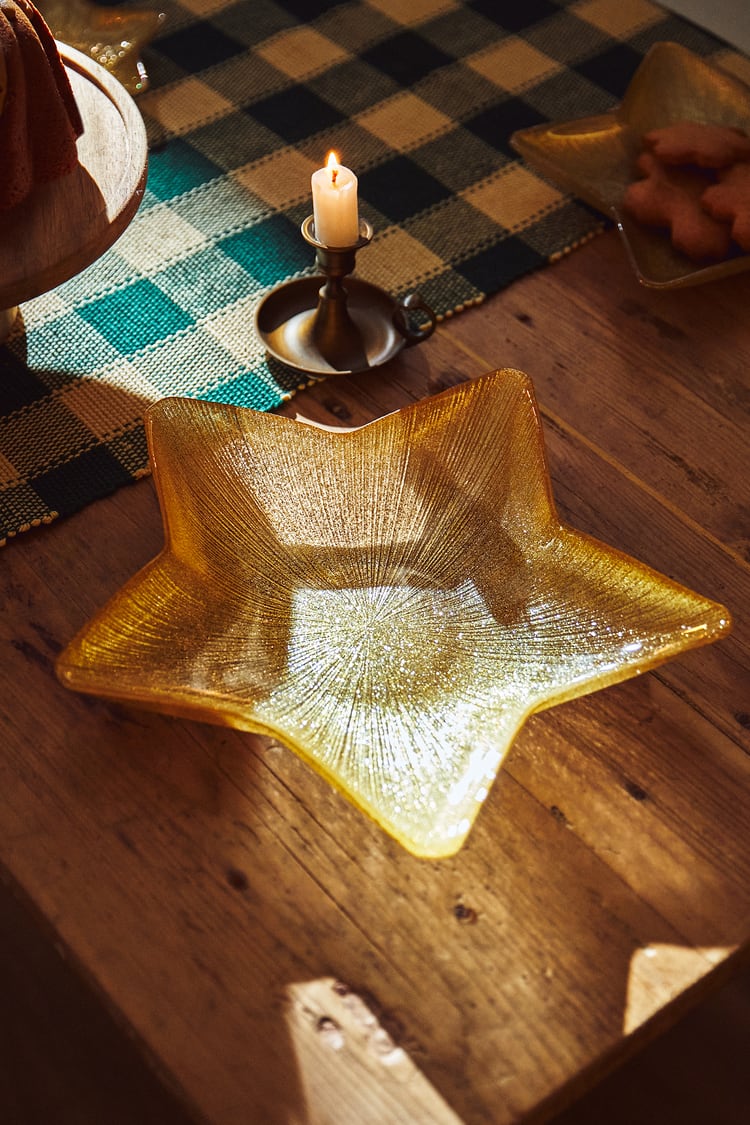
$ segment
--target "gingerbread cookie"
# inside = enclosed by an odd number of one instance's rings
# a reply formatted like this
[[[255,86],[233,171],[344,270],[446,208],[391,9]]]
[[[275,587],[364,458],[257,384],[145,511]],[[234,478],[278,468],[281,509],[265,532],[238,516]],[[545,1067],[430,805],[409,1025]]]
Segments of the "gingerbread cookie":
[[[637,220],[645,225],[669,230],[673,246],[692,260],[697,262],[722,259],[729,253],[731,242],[729,225],[708,214],[701,206],[701,198],[714,177],[700,169],[669,166],[662,163],[648,150],[639,157],[636,167],[642,178],[629,185],[623,199],[623,208]]]
[[[663,163],[671,165],[693,164],[703,167],[717,169],[726,167],[738,160],[750,160],[750,138],[741,129],[727,126],[689,121],[680,121],[644,134],[643,142]]]
[[[750,252],[750,162],[739,162],[719,173],[719,182],[707,188],[700,199],[706,211],[716,219],[727,221],[731,224],[731,235],[735,242],[746,252]]]

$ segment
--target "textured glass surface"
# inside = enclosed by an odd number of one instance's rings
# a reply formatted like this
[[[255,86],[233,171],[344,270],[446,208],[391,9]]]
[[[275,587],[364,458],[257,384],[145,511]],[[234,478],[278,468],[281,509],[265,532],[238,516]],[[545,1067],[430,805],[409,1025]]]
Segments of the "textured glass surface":
[[[634,75],[622,104],[612,113],[518,131],[512,138],[513,147],[530,163],[553,182],[615,218],[638,279],[650,287],[673,288],[700,283],[743,270],[750,266],[750,255],[741,254],[710,266],[698,266],[672,248],[668,234],[640,225],[621,210],[625,190],[635,177],[634,165],[641,148],[641,137],[645,132],[681,120],[737,126],[750,134],[750,89],[734,77],[718,69],[677,44],[660,43],[653,46]]]
[[[57,673],[69,687],[239,728],[273,734],[302,755],[408,849],[428,857],[452,854],[464,840],[519,727],[530,713],[641,672],[688,648],[713,640],[730,627],[726,610],[560,522],[555,512],[531,381],[522,373],[506,369],[452,389],[352,432],[331,432],[281,417],[192,399],[164,399],[146,417],[153,469],[165,526],[165,550],[122,589],[60,656]]]
[[[132,95],[144,92],[148,84],[147,74],[140,56],[141,49],[151,41],[165,16],[156,9],[130,7],[123,4],[114,8],[102,6],[89,0],[36,0],[36,5],[56,39],[81,51],[112,72]]]

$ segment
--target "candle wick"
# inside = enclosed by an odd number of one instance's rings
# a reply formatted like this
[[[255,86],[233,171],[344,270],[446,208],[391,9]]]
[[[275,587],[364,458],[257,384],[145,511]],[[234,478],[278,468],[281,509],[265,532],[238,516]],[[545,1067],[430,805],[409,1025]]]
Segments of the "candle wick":
[[[332,184],[334,184],[335,185],[338,173],[338,169],[336,168],[332,168],[331,171]]]

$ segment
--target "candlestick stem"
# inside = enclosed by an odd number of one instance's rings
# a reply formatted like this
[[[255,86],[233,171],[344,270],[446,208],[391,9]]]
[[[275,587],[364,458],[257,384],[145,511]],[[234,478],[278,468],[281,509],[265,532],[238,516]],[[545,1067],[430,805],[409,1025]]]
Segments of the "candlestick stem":
[[[285,364],[315,375],[324,375],[360,372],[380,365],[397,354],[401,348],[427,338],[434,331],[436,316],[415,293],[400,303],[377,287],[355,279],[344,281],[355,269],[357,252],[372,240],[374,228],[365,220],[360,220],[360,236],[355,244],[347,247],[333,247],[320,242],[315,235],[314,217],[310,215],[301,225],[302,236],[315,250],[316,262],[323,277],[310,277],[284,283],[266,297],[256,311],[256,328],[270,354]],[[427,323],[414,328],[410,320],[416,310]]]
[[[317,307],[310,326],[311,339],[324,360],[337,370],[358,370],[367,363],[362,330],[351,317],[348,307],[348,293],[343,279],[353,272],[356,264],[356,252],[371,241],[373,233],[371,225],[362,219],[360,223],[360,237],[354,246],[340,248],[330,247],[322,243],[316,237],[313,217],[309,217],[302,225],[301,232],[306,241],[315,248],[317,264],[325,277],[325,282],[319,289]]]

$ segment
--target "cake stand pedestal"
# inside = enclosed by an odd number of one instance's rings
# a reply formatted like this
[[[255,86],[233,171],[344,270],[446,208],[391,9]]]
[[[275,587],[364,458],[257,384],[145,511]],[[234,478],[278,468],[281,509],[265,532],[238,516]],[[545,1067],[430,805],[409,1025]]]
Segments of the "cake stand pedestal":
[[[115,242],[129,224],[139,206],[145,187],[147,168],[147,140],[142,118],[130,95],[107,70],[79,51],[64,44],[58,44],[84,124],[84,132],[78,142],[79,165],[71,174],[38,187],[20,205],[0,213],[0,344],[11,331],[20,304],[60,285],[92,263]]]

